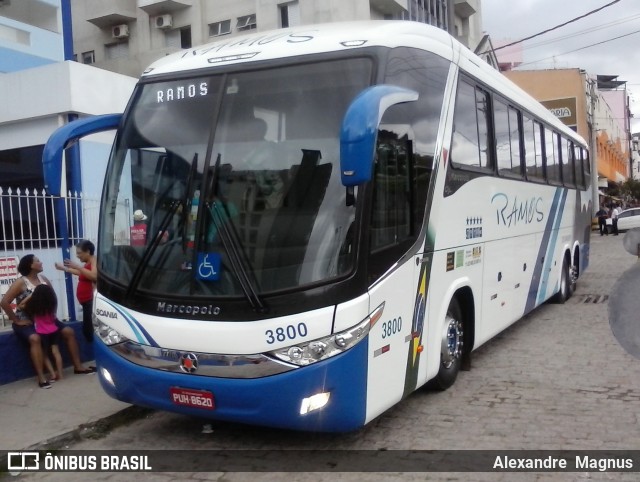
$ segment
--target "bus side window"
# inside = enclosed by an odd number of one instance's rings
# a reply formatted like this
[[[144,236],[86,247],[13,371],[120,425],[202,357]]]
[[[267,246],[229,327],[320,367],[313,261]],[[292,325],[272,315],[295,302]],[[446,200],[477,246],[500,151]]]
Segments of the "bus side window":
[[[406,137],[399,139],[393,133],[386,131],[379,131],[374,170],[374,189],[371,228],[371,252],[398,244],[409,237],[411,233],[411,184],[410,176],[411,170],[408,164],[409,158],[407,150],[408,143]]]
[[[560,139],[561,144],[562,166],[562,175],[564,186],[572,188],[576,188],[576,181],[574,167],[574,161],[573,150],[570,144],[566,138],[561,136]]]
[[[558,135],[547,127],[544,128],[545,148],[546,174],[548,182],[553,185],[562,185],[561,168],[558,149],[559,148]]]
[[[416,186],[415,179],[415,171],[412,160],[412,143],[406,135],[399,136],[396,132],[386,131],[381,125],[375,152],[372,207],[369,231],[369,260],[368,277],[371,282],[386,272],[411,246],[417,238],[421,225],[414,222],[416,208],[414,203]]]
[[[591,186],[591,172],[590,155],[589,151],[584,149],[580,147],[576,147],[576,157],[578,157],[577,151],[579,150],[581,154],[580,156],[582,160],[582,168],[584,187]]]
[[[482,170],[489,170],[493,168],[491,159],[489,155],[489,130],[490,96],[485,90],[471,85],[465,81],[461,81],[458,87],[454,118],[454,129],[451,150],[451,161],[453,166]]]
[[[535,178],[543,183],[545,180],[545,173],[544,150],[544,142],[543,137],[544,127],[538,122],[534,120],[534,135],[536,140],[535,143]]]
[[[494,99],[494,108],[495,141],[496,149],[496,160],[499,174],[502,176],[521,179],[522,175],[520,156],[520,139],[519,114],[517,110],[498,99]]]

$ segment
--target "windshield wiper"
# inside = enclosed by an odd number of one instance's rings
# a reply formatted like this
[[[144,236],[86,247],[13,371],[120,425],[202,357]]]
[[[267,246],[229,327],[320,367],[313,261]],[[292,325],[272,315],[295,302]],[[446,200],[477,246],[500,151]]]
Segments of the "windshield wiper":
[[[207,203],[207,208],[220,236],[223,246],[227,253],[234,272],[249,303],[254,310],[259,313],[265,313],[269,310],[255,288],[255,280],[252,279],[251,273],[247,268],[247,262],[244,257],[244,253],[236,232],[231,224],[231,216],[229,211],[226,207],[226,203],[221,201],[224,211],[224,217],[221,212],[218,200],[211,203]]]
[[[205,192],[202,193],[201,199],[212,199],[212,202],[202,203],[211,217],[219,235],[232,267],[234,273],[250,305],[256,312],[264,313],[269,309],[259,295],[255,287],[257,283],[252,270],[248,269],[250,264],[246,257],[240,240],[231,221],[232,216],[227,207],[227,202],[218,188],[221,164],[221,154],[218,152],[213,168],[209,167],[206,171],[203,183]],[[197,236],[200,240],[200,229],[203,224],[199,223]],[[221,205],[223,210],[219,210]]]

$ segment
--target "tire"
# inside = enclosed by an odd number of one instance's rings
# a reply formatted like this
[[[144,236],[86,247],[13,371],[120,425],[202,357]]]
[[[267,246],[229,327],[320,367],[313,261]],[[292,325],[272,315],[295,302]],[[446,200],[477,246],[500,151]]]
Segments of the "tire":
[[[429,389],[443,391],[451,387],[455,382],[461,367],[464,343],[464,323],[461,311],[457,301],[453,299],[450,304],[448,309],[443,328],[440,359],[440,365],[438,373],[428,384]]]
[[[570,289],[569,294],[570,292],[570,297],[574,294],[577,288],[578,272],[577,268],[578,262],[576,261],[575,265],[569,269],[570,276],[570,280],[569,283]]]
[[[564,304],[571,296],[575,287],[575,283],[572,276],[568,260],[564,257],[563,264],[561,274],[560,285],[560,289],[552,299],[552,302],[559,304]]]

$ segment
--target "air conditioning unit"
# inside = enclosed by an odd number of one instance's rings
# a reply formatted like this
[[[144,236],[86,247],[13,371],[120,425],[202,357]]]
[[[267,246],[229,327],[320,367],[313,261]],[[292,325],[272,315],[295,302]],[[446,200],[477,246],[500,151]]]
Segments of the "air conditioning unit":
[[[129,36],[129,32],[128,25],[126,24],[120,24],[122,25],[117,25],[112,27],[112,37],[118,39],[122,38],[126,38]]]
[[[172,27],[172,16],[169,14],[163,14],[165,15],[161,15],[154,18],[154,24],[156,28],[162,28],[160,29],[168,28]]]

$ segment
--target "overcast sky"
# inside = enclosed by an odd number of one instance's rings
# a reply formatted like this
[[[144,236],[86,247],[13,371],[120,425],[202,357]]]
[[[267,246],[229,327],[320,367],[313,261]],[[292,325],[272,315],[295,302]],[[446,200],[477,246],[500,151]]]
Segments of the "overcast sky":
[[[547,68],[578,68],[586,70],[589,75],[619,75],[618,80],[626,80],[631,110],[635,117],[632,121],[632,132],[640,132],[640,0],[619,0],[618,2],[593,14],[523,43],[523,56],[525,64],[521,68],[538,69]],[[483,29],[495,42],[504,39],[519,40],[573,19],[612,2],[612,0],[481,0]]]

